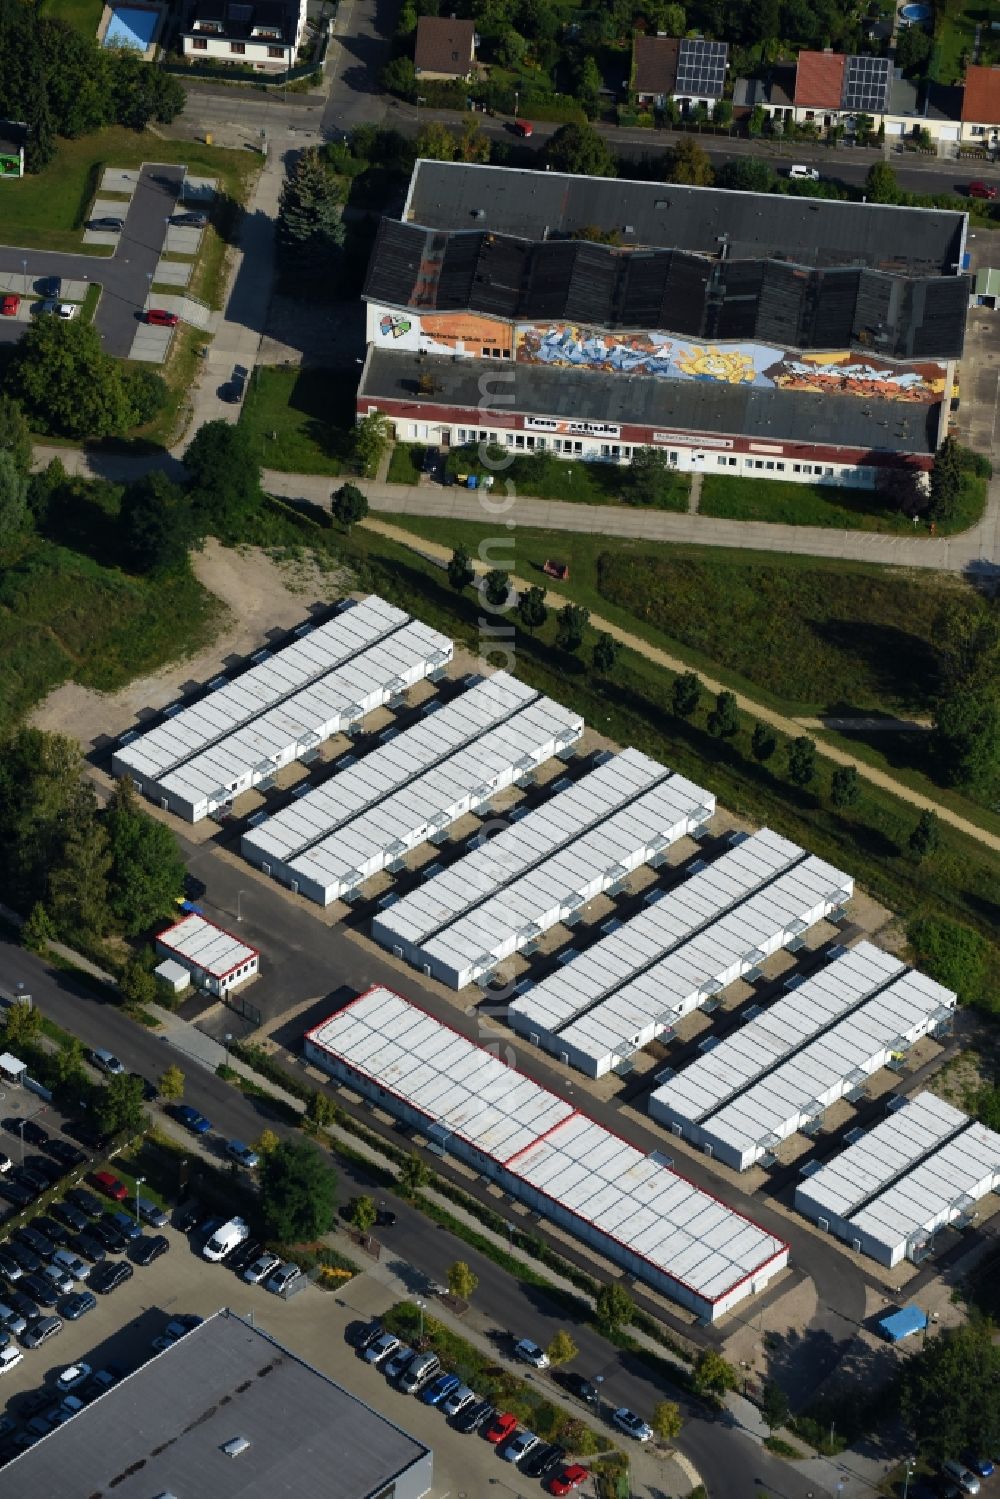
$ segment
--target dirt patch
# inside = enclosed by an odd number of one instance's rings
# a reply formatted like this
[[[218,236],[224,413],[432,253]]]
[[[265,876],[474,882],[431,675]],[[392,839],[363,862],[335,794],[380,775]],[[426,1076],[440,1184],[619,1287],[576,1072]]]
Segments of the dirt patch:
[[[229,549],[210,539],[202,551],[192,555],[192,567],[200,583],[227,606],[221,630],[212,645],[190,657],[181,658],[148,676],[138,678],[116,693],[103,694],[70,682],[51,693],[34,711],[29,722],[40,729],[72,734],[87,751],[103,736],[116,737],[135,725],[140,712],[163,707],[186,688],[211,679],[230,656],[242,656],[266,643],[270,631],[288,629],[305,619],[313,602],[325,604],[349,590],[353,579],[343,571],[324,572],[309,554],[269,554],[256,548]]]

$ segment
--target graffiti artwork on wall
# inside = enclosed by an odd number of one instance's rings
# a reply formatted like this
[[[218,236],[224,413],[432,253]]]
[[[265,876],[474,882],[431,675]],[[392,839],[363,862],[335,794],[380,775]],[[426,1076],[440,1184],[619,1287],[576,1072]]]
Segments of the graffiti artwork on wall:
[[[659,332],[615,333],[564,323],[544,325],[519,325],[516,336],[516,359],[527,364],[584,369],[602,373],[640,373],[669,379],[809,391],[820,394],[849,394],[870,399],[928,403],[941,398],[946,380],[946,368],[935,363],[900,365],[844,351],[816,354],[800,354],[757,343],[700,344]]]
[[[379,307],[376,317],[377,338],[380,344],[421,352],[451,356],[456,354],[482,358],[487,349],[490,357],[510,357],[513,330],[510,324],[468,313],[416,313]]]
[[[411,320],[401,314],[387,312],[382,315],[379,325],[379,331],[382,338],[396,340],[400,339],[410,332],[413,326]]]

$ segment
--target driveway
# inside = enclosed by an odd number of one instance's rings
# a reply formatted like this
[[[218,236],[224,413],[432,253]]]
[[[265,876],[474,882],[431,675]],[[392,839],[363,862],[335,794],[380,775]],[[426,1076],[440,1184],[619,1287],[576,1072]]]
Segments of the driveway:
[[[166,221],[176,205],[185,176],[184,166],[148,164],[141,169],[131,203],[119,205],[126,224],[111,258],[0,245],[0,271],[26,277],[30,289],[42,277],[59,276],[66,280],[100,283],[103,289],[95,320],[106,352],[120,358],[128,357],[166,235]],[[22,335],[24,324],[16,320],[0,320],[0,342],[14,342]]]

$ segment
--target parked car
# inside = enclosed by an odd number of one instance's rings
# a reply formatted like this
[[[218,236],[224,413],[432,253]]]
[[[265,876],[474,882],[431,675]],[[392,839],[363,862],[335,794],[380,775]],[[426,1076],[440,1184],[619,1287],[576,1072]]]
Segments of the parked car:
[[[12,1238],[18,1243],[26,1246],[35,1254],[45,1261],[50,1260],[55,1252],[56,1247],[49,1238],[29,1223],[16,1230]]]
[[[57,1311],[64,1320],[75,1321],[97,1306],[97,1301],[94,1295],[89,1291],[79,1291],[67,1296],[57,1303]]]
[[[628,1408],[624,1407],[614,1410],[612,1417],[613,1423],[626,1434],[641,1442],[649,1441],[653,1435],[652,1429],[635,1413]]]
[[[557,1444],[540,1441],[521,1464],[522,1472],[531,1477],[543,1478],[564,1465],[567,1456],[566,1449]]]
[[[188,1233],[196,1227],[201,1217],[201,1208],[197,1202],[191,1201],[180,1206],[174,1216],[174,1225],[177,1230],[183,1233]]]
[[[410,1361],[414,1357],[415,1351],[411,1346],[401,1344],[385,1362],[382,1366],[382,1370],[388,1380],[394,1381],[402,1375]]]
[[[463,1433],[471,1433],[477,1431],[486,1423],[492,1420],[495,1410],[491,1402],[484,1400],[477,1400],[472,1405],[468,1406],[455,1418],[454,1425],[456,1430]]]
[[[513,128],[514,132],[523,138],[530,138],[533,134],[534,127],[532,122],[524,119],[515,119],[513,122]]]
[[[15,1290],[10,1288],[7,1293],[7,1300],[25,1320],[29,1324],[42,1315],[40,1306],[27,1294],[19,1288]]]
[[[963,1463],[957,1460],[951,1459],[942,1462],[942,1475],[957,1484],[962,1492],[969,1495],[975,1495],[979,1494],[981,1486],[978,1476],[974,1473]]]
[[[264,1288],[271,1293],[278,1295],[284,1294],[302,1275],[301,1267],[291,1262],[285,1262],[273,1271],[264,1283]]]
[[[14,1204],[15,1207],[23,1208],[29,1206],[34,1199],[35,1194],[30,1190],[16,1181],[4,1178],[0,1183],[0,1194]]]
[[[249,1238],[249,1227],[241,1217],[235,1217],[217,1226],[208,1237],[202,1249],[202,1257],[210,1262],[220,1262],[232,1250]]]
[[[88,1220],[85,1214],[68,1202],[60,1201],[50,1205],[49,1214],[75,1233],[86,1232]]]
[[[12,1345],[0,1349],[0,1376],[9,1372],[23,1361],[23,1353],[16,1347]]]
[[[56,1380],[56,1387],[62,1393],[68,1393],[87,1381],[93,1372],[89,1364],[82,1362],[70,1365],[61,1371]]]
[[[406,1394],[415,1394],[427,1382],[435,1377],[441,1370],[440,1360],[436,1354],[429,1352],[419,1354],[412,1360],[399,1382],[400,1389]]]
[[[806,165],[796,164],[789,167],[788,177],[792,181],[803,180],[815,182],[819,182],[820,174],[817,169]]]
[[[208,215],[204,212],[192,210],[185,210],[171,216],[170,222],[175,225],[186,227],[196,227],[201,228],[208,224]]]
[[[134,1275],[133,1266],[126,1260],[114,1260],[98,1266],[92,1273],[89,1282],[90,1287],[95,1291],[101,1294],[109,1294]]]
[[[242,1274],[243,1270],[263,1254],[263,1245],[258,1241],[250,1239],[232,1249],[224,1258],[223,1263],[235,1272]]]
[[[459,1388],[461,1382],[457,1374],[445,1373],[438,1376],[424,1385],[419,1395],[419,1399],[424,1403],[430,1406],[436,1406],[445,1398],[453,1393]]]
[[[53,315],[63,320],[73,319],[79,312],[79,305],[51,300],[44,300],[39,306],[39,314],[44,315]]]
[[[10,1241],[9,1252],[26,1274],[37,1274],[41,1269],[42,1262],[38,1255],[24,1244],[16,1241]]]
[[[179,324],[179,314],[160,308],[147,309],[145,316],[146,323],[155,326],[174,327]]]
[[[25,1276],[19,1284],[23,1294],[28,1296],[37,1303],[43,1306],[54,1305],[60,1293],[56,1289],[51,1280],[41,1270],[39,1273]]]
[[[0,1302],[0,1327],[6,1333],[16,1336],[20,1336],[27,1326],[27,1320],[12,1307],[4,1302]]]
[[[142,1231],[141,1226],[130,1212],[122,1210],[105,1214],[106,1219],[124,1236],[127,1241],[131,1241],[140,1237]]]
[[[504,1460],[516,1464],[520,1462],[537,1444],[539,1440],[534,1433],[521,1429],[507,1441],[499,1446],[498,1451],[500,1457]]]
[[[56,1246],[65,1246],[71,1237],[71,1231],[63,1224],[58,1222],[52,1217],[43,1215],[33,1218],[32,1227],[52,1244]]]
[[[243,1280],[250,1284],[257,1284],[266,1280],[281,1263],[278,1257],[269,1252],[264,1252],[257,1257],[242,1273]]]
[[[517,1358],[537,1369],[543,1370],[549,1367],[550,1361],[547,1355],[539,1346],[529,1339],[525,1338],[518,1341],[515,1345],[514,1351]]]
[[[101,1263],[106,1259],[107,1249],[89,1229],[77,1235],[67,1247],[68,1251],[94,1263]]]
[[[474,1391],[467,1384],[461,1383],[440,1401],[440,1408],[447,1418],[451,1418],[455,1416],[468,1406],[475,1402],[476,1398]]]
[[[26,1119],[21,1116],[9,1116],[2,1121],[4,1129],[10,1133],[21,1138],[27,1143],[34,1146],[45,1146],[49,1139],[47,1132],[30,1119]]]
[[[395,1226],[397,1219],[397,1213],[383,1208],[377,1209],[375,1224],[378,1227],[391,1227]]]
[[[124,219],[113,216],[101,216],[88,221],[87,228],[94,230],[120,232],[124,229]]]
[[[9,1281],[17,1281],[24,1274],[24,1269],[10,1252],[10,1245],[5,1245],[0,1251],[0,1273]]]
[[[165,1228],[169,1220],[167,1213],[156,1203],[150,1199],[138,1196],[134,1200],[134,1208],[137,1215],[144,1224],[159,1229]]]
[[[94,1194],[81,1187],[77,1187],[72,1189],[65,1194],[65,1200],[91,1218],[99,1217],[103,1210],[103,1205]]]
[[[256,1168],[259,1164],[259,1154],[239,1140],[234,1139],[227,1142],[226,1148],[227,1154],[239,1164],[249,1169]]]
[[[208,1133],[212,1127],[211,1122],[197,1110],[189,1105],[174,1105],[170,1111],[178,1121],[196,1135],[203,1135]]]
[[[486,1429],[484,1433],[486,1440],[492,1444],[498,1445],[507,1441],[514,1432],[517,1426],[517,1417],[508,1412],[496,1412]]]
[[[10,1157],[0,1151],[0,1173],[4,1173],[8,1172],[12,1169],[13,1163]]]
[[[74,1289],[74,1279],[65,1269],[53,1263],[44,1267],[42,1274],[50,1283],[59,1296],[71,1294]]]
[[[134,1240],[129,1250],[130,1257],[134,1263],[143,1266],[147,1266],[170,1250],[169,1240],[163,1235],[146,1236],[144,1235]]]
[[[107,1196],[118,1202],[126,1201],[129,1195],[126,1185],[109,1172],[103,1170],[94,1173],[91,1179],[92,1183]]]
[[[382,1333],[364,1349],[364,1360],[370,1364],[377,1365],[395,1351],[399,1346],[400,1340],[390,1333]]]
[[[0,314],[7,316],[14,316],[19,312],[21,298],[15,294],[6,294],[0,300]]]
[[[552,1377],[570,1394],[590,1405],[596,1405],[599,1400],[598,1388],[578,1373],[571,1371],[559,1370]]]
[[[368,1323],[357,1335],[354,1340],[354,1345],[359,1352],[364,1352],[370,1344],[383,1334],[385,1330],[383,1324],[377,1318]]]
[[[967,1466],[977,1475],[982,1478],[988,1478],[992,1476],[995,1470],[995,1464],[991,1459],[985,1456],[979,1456],[974,1452],[969,1451],[963,1455]]]
[[[225,399],[231,403],[239,403],[243,398],[249,372],[246,367],[238,364],[234,368],[233,373],[225,389]]]
[[[61,295],[62,285],[61,277],[57,276],[43,277],[36,284],[36,290],[40,296],[58,299]]]
[[[51,1268],[58,1268],[75,1280],[83,1281],[88,1278],[91,1268],[90,1264],[69,1248],[64,1247],[59,1249],[53,1257]]]
[[[968,189],[968,194],[971,198],[983,200],[995,200],[998,196],[998,187],[980,180],[970,182]]]
[[[63,1166],[68,1169],[83,1162],[86,1158],[84,1153],[68,1141],[61,1139],[53,1139],[48,1146],[49,1153]]]
[[[46,1177],[27,1166],[20,1166],[12,1174],[14,1183],[23,1187],[32,1194],[32,1200],[46,1191],[51,1184]]]
[[[61,1332],[63,1324],[59,1316],[45,1315],[31,1323],[21,1339],[27,1348],[37,1348]]]
[[[104,1048],[93,1048],[88,1053],[89,1060],[99,1070],[109,1075],[123,1075],[126,1071],[122,1062],[111,1052]]]

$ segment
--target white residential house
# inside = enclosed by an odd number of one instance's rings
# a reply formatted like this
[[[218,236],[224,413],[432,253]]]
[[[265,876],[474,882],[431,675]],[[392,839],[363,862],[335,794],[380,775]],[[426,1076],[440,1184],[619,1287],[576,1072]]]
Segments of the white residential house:
[[[284,71],[294,65],[306,25],[306,0],[194,0],[188,15],[188,24],[182,35],[184,57],[194,62],[208,59],[254,68],[260,71]]]

